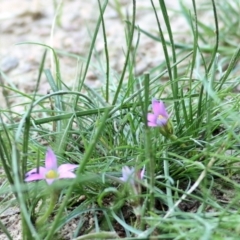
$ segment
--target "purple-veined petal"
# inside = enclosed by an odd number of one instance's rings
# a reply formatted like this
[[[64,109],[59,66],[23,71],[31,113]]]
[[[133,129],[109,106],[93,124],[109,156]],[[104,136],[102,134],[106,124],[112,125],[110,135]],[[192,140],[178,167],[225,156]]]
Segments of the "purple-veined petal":
[[[48,148],[46,155],[45,162],[45,164],[46,170],[57,169],[57,159],[54,153],[51,148]]]
[[[40,168],[35,168],[27,172],[25,175],[27,177],[33,174],[39,174],[44,176],[46,171],[47,170],[43,167],[38,167]]]
[[[59,174],[59,178],[74,178],[77,176],[75,174],[70,171],[65,171],[60,173]]]
[[[58,173],[61,174],[62,172],[71,171],[72,171],[80,165],[72,164],[63,164],[59,166],[58,169]]]
[[[45,176],[44,175],[35,173],[36,174],[32,174],[25,178],[26,183],[27,182],[39,180],[45,179]]]

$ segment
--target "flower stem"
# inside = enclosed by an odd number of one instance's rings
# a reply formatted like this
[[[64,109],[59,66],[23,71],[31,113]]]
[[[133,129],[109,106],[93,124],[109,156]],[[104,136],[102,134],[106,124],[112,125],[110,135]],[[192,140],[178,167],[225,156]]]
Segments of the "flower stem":
[[[166,189],[167,199],[168,207],[171,208],[173,207],[173,200],[172,193],[171,184],[169,170],[169,164],[168,160],[166,160],[167,155],[165,151],[163,154],[164,158],[164,163],[163,161],[164,167],[164,173],[166,181]]]
[[[51,196],[50,200],[49,205],[44,214],[37,219],[36,224],[37,228],[41,228],[47,220],[50,215],[53,211],[58,198],[58,193],[54,191],[51,195]]]

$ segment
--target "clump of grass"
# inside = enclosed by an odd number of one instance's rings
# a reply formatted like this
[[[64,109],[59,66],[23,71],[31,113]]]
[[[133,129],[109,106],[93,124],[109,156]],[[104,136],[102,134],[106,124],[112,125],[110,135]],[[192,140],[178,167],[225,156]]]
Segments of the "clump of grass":
[[[61,77],[59,58],[62,52],[40,43],[30,43],[42,46],[45,50],[42,58],[35,90],[33,94],[26,94],[1,81],[1,85],[7,101],[10,94],[27,99],[23,104],[26,111],[22,114],[13,111],[10,104],[0,112],[0,152],[1,166],[7,179],[0,189],[2,206],[16,205],[20,208],[22,225],[22,239],[61,239],[61,229],[73,219],[77,220],[77,225],[72,234],[73,239],[109,239],[121,237],[130,238],[183,239],[214,239],[237,238],[239,234],[239,187],[238,183],[239,161],[239,95],[235,90],[239,82],[238,72],[239,68],[238,63],[240,52],[237,46],[237,26],[238,15],[235,9],[239,7],[236,1],[222,4],[213,0],[201,6],[193,0],[191,8],[180,1],[180,15],[185,18],[191,33],[187,44],[179,42],[173,31],[169,11],[164,1],[155,2],[151,0],[151,12],[155,16],[158,35],[154,35],[147,29],[135,26],[136,10],[136,0],[132,1],[132,17],[126,21],[126,40],[125,61],[122,71],[114,79],[111,75],[108,41],[104,20],[104,14],[109,1],[98,1],[99,17],[92,35],[92,41],[86,58],[71,54],[68,56],[77,58],[83,64],[75,88],[68,87]],[[44,181],[25,183],[25,175],[28,170],[42,166],[46,147],[52,147],[60,164],[77,164],[76,178],[69,180],[56,179],[53,185],[47,185]],[[165,60],[138,77],[134,74],[135,62],[141,34],[146,35],[162,47]],[[93,61],[92,57],[97,36],[101,30],[104,37],[104,49],[101,67],[105,82],[101,89],[93,89],[85,84],[86,77]],[[155,127],[151,129],[147,116],[151,110],[150,103],[153,98],[160,99],[165,103],[167,113],[158,112],[166,121],[158,121]],[[43,96],[37,94],[44,73],[51,87],[51,92]],[[214,26],[208,26],[202,18],[206,9],[212,11]],[[55,63],[53,72],[45,68],[46,54],[52,54]],[[12,240],[11,234],[0,220],[0,227],[8,238]],[[118,13],[123,18],[120,2],[115,0]],[[42,216],[46,216],[45,221],[37,222]],[[234,12],[229,19],[229,9]],[[163,78],[168,79],[159,83],[159,79]],[[137,44],[133,41],[138,35]]]

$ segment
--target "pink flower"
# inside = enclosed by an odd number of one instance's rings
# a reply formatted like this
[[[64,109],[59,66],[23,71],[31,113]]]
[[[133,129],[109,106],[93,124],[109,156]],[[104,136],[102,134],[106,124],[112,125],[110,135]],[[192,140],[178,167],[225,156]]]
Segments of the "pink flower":
[[[122,169],[122,177],[119,179],[126,183],[129,188],[128,188],[130,192],[130,195],[135,196],[141,194],[141,184],[139,181],[143,179],[145,171],[145,167],[141,170],[136,171],[134,167],[130,168],[126,166],[125,165]],[[132,201],[138,202],[138,198]]]
[[[136,183],[135,182],[135,179],[142,180],[144,175],[145,169],[144,167],[141,171],[136,172],[134,167],[130,168],[128,166],[124,166],[122,169],[122,177],[120,179],[125,182],[129,182],[128,181],[132,184]]]
[[[33,169],[30,171],[26,173],[26,176],[25,181],[27,182],[46,179],[44,180],[46,180],[48,184],[52,184],[55,180],[63,178],[74,178],[77,176],[72,172],[76,167],[77,169],[78,165],[72,164],[63,164],[58,167],[57,164],[57,159],[54,153],[51,148],[48,148],[46,155],[45,162],[45,167],[41,167]]]
[[[152,102],[152,109],[153,113],[148,113],[147,118],[148,122],[148,126],[152,127],[163,126],[167,124],[168,122],[169,116],[167,112],[163,102],[155,99],[153,99]]]

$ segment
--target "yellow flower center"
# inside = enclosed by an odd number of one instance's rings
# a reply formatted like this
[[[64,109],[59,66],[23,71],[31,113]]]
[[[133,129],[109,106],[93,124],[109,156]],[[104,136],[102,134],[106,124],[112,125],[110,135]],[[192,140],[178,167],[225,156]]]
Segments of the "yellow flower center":
[[[48,179],[54,179],[58,177],[58,173],[57,172],[53,170],[49,170],[46,174],[45,177]]]
[[[165,119],[167,119],[161,115],[158,115],[158,119],[160,120]]]

